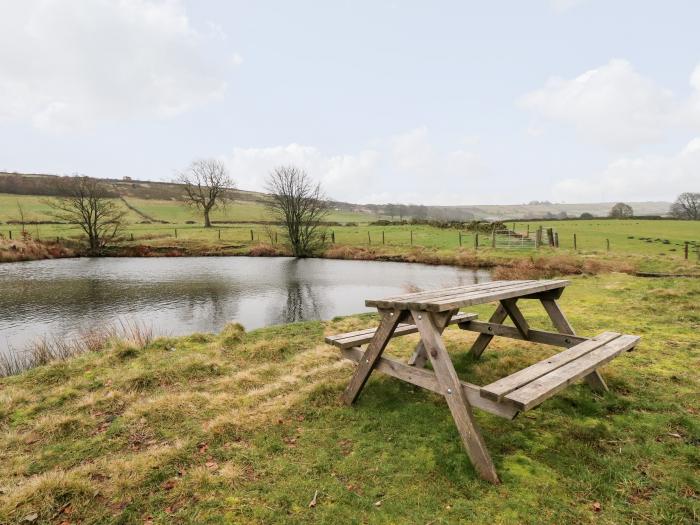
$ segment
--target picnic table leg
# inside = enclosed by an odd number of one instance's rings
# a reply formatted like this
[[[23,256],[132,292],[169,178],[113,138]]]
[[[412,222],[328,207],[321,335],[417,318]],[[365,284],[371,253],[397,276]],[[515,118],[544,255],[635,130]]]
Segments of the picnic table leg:
[[[501,300],[501,304],[506,311],[508,316],[512,320],[514,325],[522,337],[527,340],[529,339],[529,326],[523,315],[517,305],[517,299]]]
[[[428,356],[423,342],[421,338],[413,354],[409,359],[407,363],[410,366],[414,366],[419,368],[423,368],[428,360]],[[441,334],[445,329],[449,321],[458,310],[452,310],[452,311],[435,314],[435,316]]]
[[[480,356],[494,337],[493,335],[485,334],[480,334],[477,338],[470,349],[470,351],[474,358],[479,358]],[[489,322],[494,323],[502,323],[508,315],[503,305],[499,303],[500,304],[489,319]]]
[[[499,483],[498,476],[490,456],[472,413],[471,407],[462,388],[461,384],[441,337],[440,320],[434,318],[430,313],[421,311],[411,311],[414,321],[420,333],[436,376],[441,391],[445,397],[469,457],[477,472],[482,478],[495,484]]]
[[[359,362],[354,374],[342,396],[343,401],[348,405],[352,404],[357,398],[365,384],[374,367],[392,336],[398,324],[408,316],[408,312],[394,309],[379,310],[382,315],[380,323],[362,358]]]
[[[543,306],[551,320],[555,328],[562,334],[575,335],[575,331],[561,309],[556,299],[550,298],[541,298],[540,300]],[[594,370],[584,378],[591,389],[598,392],[605,392],[609,390],[603,378],[598,370]]]

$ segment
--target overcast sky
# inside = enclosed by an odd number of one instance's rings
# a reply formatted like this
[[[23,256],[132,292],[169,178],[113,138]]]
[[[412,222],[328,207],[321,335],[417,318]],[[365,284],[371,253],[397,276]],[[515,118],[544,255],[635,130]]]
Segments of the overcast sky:
[[[271,167],[291,163],[304,167],[336,199],[355,202],[410,202],[428,204],[520,203],[538,199],[562,202],[672,200],[681,191],[700,191],[700,1],[521,0],[478,2],[400,1],[292,1],[0,0],[0,170],[170,180],[194,158],[224,158],[240,189],[260,190]]]

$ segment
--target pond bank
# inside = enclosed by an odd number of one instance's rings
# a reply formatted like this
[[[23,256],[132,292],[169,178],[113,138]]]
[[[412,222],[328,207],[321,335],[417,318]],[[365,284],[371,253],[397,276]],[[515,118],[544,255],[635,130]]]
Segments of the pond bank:
[[[601,398],[582,385],[574,385],[533,411],[510,422],[476,410],[475,414],[504,483],[497,488],[479,480],[465,454],[443,398],[379,374],[372,377],[354,409],[338,403],[353,367],[323,342],[324,335],[375,326],[375,315],[353,316],[326,322],[307,322],[248,331],[231,324],[221,332],[145,341],[111,340],[101,349],[0,380],[0,523],[17,523],[30,514],[40,523],[52,520],[91,523],[233,522],[238,523],[380,522],[395,523],[458,522],[472,516],[489,523],[691,523],[697,519],[700,484],[696,475],[700,411],[697,344],[699,281],[692,279],[644,279],[621,274],[574,277],[561,303],[576,330],[587,337],[608,330],[644,335],[638,349],[615,360],[602,371],[612,391]],[[510,340],[496,341],[477,363],[463,354],[474,335],[451,327],[444,337],[462,378],[484,385],[551,354],[551,348]],[[390,350],[396,357],[408,358],[417,342],[414,335],[398,338]],[[535,323],[546,322],[534,302],[522,306]],[[491,315],[487,305],[475,309],[482,319]]]

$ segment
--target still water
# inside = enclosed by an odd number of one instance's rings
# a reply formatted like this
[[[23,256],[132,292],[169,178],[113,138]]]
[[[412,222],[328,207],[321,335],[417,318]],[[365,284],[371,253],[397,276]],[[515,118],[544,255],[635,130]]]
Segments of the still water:
[[[110,324],[123,320],[136,320],[150,326],[157,335],[179,335],[197,332],[217,332],[229,321],[238,321],[248,329],[305,320],[325,319],[371,310],[364,306],[364,300],[422,289],[429,289],[488,281],[490,277],[488,271],[404,263],[313,259],[236,257],[194,257],[190,258],[90,258],[53,260],[0,264],[0,352],[24,348],[34,340],[45,335],[70,335],[83,328]]]

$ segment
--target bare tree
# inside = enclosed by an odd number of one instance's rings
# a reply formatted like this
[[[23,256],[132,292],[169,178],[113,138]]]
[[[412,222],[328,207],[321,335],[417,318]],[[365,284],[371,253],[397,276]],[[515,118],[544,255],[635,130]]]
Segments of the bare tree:
[[[271,172],[267,181],[266,189],[270,196],[268,206],[272,212],[285,226],[294,256],[301,257],[311,255],[322,245],[323,239],[321,228],[321,223],[329,212],[329,204],[323,194],[320,184],[312,181],[304,170],[291,166],[280,166]]]
[[[204,215],[204,227],[211,227],[210,212],[218,206],[224,206],[230,198],[229,190],[235,188],[235,184],[229,175],[225,165],[222,161],[215,159],[202,159],[194,161],[185,171],[180,173],[177,180],[184,185],[185,193],[185,201],[190,205],[202,210]]]
[[[681,219],[692,220],[700,220],[700,193],[685,192],[680,194],[672,205],[669,213],[674,217]]]
[[[633,211],[632,207],[624,203],[620,202],[613,206],[610,212],[609,211],[609,216],[613,218],[629,218],[633,216]]]
[[[55,217],[69,223],[78,224],[87,237],[90,255],[95,255],[100,253],[107,243],[114,239],[120,231],[126,211],[122,209],[112,197],[107,186],[99,180],[83,176],[76,176],[68,178],[63,178],[58,184],[58,192],[60,196],[47,201],[52,210],[51,214]]]

